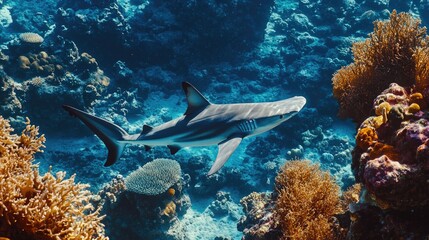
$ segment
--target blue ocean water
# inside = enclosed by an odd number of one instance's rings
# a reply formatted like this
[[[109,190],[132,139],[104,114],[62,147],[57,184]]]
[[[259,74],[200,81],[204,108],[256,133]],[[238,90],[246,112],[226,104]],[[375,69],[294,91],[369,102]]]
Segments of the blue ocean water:
[[[27,116],[47,137],[45,152],[36,156],[41,171],[66,171],[68,175],[76,174],[76,181],[90,184],[90,190],[96,193],[118,176],[126,176],[153,159],[162,158],[174,159],[180,163],[183,178],[182,207],[175,218],[158,222],[159,226],[149,224],[150,215],[137,196],[126,196],[128,201],[118,201],[118,205],[129,204],[123,208],[114,204],[106,208],[104,221],[109,239],[240,239],[242,234],[236,227],[242,213],[240,199],[252,192],[272,191],[277,171],[287,161],[293,159],[309,159],[331,173],[343,190],[355,183],[350,166],[356,125],[349,120],[337,118],[338,105],[332,94],[332,75],[340,68],[352,62],[351,44],[365,38],[373,29],[372,21],[387,19],[393,9],[408,12],[421,19],[423,27],[429,24],[429,3],[425,1],[355,0],[276,0],[200,1],[196,0],[172,1],[144,0],[48,0],[44,1],[0,0],[0,87],[1,115],[9,119],[16,129],[21,129]],[[295,96],[304,96],[307,100],[305,107],[295,116],[269,132],[249,138],[245,138],[222,169],[210,178],[206,176],[217,154],[217,146],[184,148],[172,155],[167,147],[155,147],[148,151],[142,146],[127,146],[121,158],[111,167],[103,167],[107,154],[106,146],[89,129],[62,109],[62,104],[68,104],[115,123],[131,134],[140,134],[144,125],[156,126],[182,116],[187,108],[186,96],[181,87],[183,81],[191,82],[210,102],[221,104],[265,102],[281,100]],[[20,39],[19,33],[36,33],[43,37],[43,42],[34,44]],[[134,209],[140,209],[137,221]]]

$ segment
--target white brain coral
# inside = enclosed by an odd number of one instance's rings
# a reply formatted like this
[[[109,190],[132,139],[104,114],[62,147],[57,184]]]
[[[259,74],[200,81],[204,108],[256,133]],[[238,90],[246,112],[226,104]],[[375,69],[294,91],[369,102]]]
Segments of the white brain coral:
[[[177,183],[180,179],[181,173],[181,169],[179,163],[175,160],[159,158],[152,161],[146,164],[133,172],[125,178],[125,183],[127,190],[141,194],[148,195],[157,195],[165,192],[172,186]]]
[[[34,43],[39,44],[43,42],[44,41],[43,37],[36,33],[30,32],[20,33],[19,37],[22,42],[30,43]]]

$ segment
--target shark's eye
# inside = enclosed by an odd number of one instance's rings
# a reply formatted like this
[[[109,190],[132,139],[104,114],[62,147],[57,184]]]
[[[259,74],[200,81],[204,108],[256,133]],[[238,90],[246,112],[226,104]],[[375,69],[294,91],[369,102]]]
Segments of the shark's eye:
[[[279,118],[282,119],[283,119],[284,116],[283,115],[279,115]]]

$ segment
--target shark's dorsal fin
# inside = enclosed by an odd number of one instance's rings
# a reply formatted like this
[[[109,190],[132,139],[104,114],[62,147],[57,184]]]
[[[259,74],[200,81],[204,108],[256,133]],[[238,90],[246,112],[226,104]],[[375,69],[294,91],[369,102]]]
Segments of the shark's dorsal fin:
[[[215,173],[222,167],[232,154],[238,146],[241,143],[242,139],[241,137],[237,137],[233,138],[230,138],[220,143],[218,147],[218,154],[216,159],[213,165],[207,175],[209,176]]]
[[[188,105],[188,107],[184,115],[188,115],[194,112],[202,109],[211,104],[210,103],[194,86],[187,82],[182,82],[182,87],[185,93],[187,99]]]
[[[152,130],[154,128],[150,126],[145,124],[145,126],[144,124],[142,130],[141,134],[146,134]]]
[[[172,145],[168,145],[166,146],[170,149],[170,153],[173,155],[179,151],[181,149],[180,146]]]

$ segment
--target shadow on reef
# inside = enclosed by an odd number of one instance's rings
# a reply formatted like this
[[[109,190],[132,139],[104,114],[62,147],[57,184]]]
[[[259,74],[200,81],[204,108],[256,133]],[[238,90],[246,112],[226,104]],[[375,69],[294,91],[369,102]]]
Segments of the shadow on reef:
[[[71,39],[84,49],[94,51],[94,54],[112,65],[118,59],[127,59],[132,67],[136,62],[148,64],[162,65],[167,64],[181,68],[200,60],[204,62],[229,58],[250,49],[263,40],[265,29],[265,24],[268,20],[273,1],[248,1],[244,0],[232,2],[204,1],[151,1],[143,3],[131,13],[127,12],[117,1],[90,2],[86,1],[60,1],[56,21],[61,27],[57,28],[58,34]],[[165,60],[172,59],[171,63]]]

